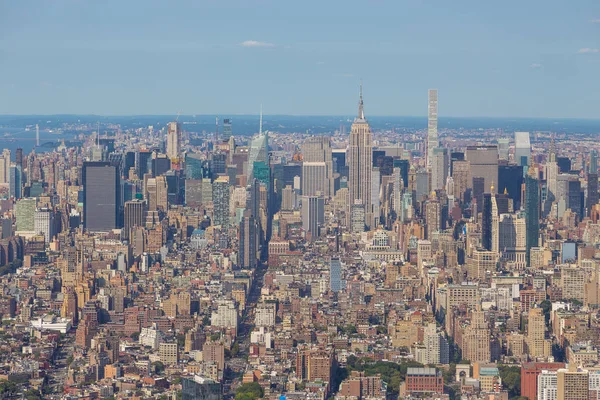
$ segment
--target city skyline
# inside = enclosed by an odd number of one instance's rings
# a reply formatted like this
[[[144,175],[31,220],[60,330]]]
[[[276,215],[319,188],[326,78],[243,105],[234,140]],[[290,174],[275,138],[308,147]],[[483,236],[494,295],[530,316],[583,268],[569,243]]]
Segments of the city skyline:
[[[319,13],[314,13],[310,2],[301,7],[266,1],[248,4],[238,1],[226,3],[182,2],[175,6],[147,2],[142,12],[138,2],[101,5],[67,1],[58,3],[18,3],[4,9],[0,56],[14,61],[6,64],[0,78],[0,91],[9,94],[0,100],[0,114],[96,114],[100,115],[171,114],[252,114],[261,102],[270,113],[280,115],[345,115],[354,105],[358,80],[362,77],[370,104],[369,115],[424,115],[425,90],[437,87],[443,103],[439,116],[506,117],[597,118],[597,102],[593,96],[600,84],[594,76],[600,61],[598,37],[600,9],[595,1],[583,1],[577,9],[558,1],[519,3],[489,4],[468,1],[462,4],[390,2],[327,4],[319,4]],[[360,30],[350,29],[358,5],[362,14]],[[305,29],[305,21],[311,21],[311,29]]]

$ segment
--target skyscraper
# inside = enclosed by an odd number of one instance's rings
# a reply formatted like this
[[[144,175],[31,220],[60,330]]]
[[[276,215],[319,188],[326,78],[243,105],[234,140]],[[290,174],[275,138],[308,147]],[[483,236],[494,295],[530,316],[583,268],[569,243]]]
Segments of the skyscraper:
[[[232,135],[232,120],[228,118],[224,119],[223,120],[223,124],[222,141],[224,142],[228,142]]]
[[[16,149],[15,156],[15,163],[23,168],[26,166],[24,164],[23,149],[20,147]]]
[[[47,208],[46,208],[36,210],[34,218],[34,228],[36,234],[40,234],[44,236],[45,243],[49,243],[52,239],[55,233],[55,221],[54,217],[55,215],[53,211]]]
[[[482,233],[481,240],[483,248],[489,251],[493,250],[492,249],[492,218],[493,214],[492,209],[492,193],[483,193],[483,204],[481,205],[482,215],[481,225]]]
[[[139,227],[144,226],[145,219],[146,203],[145,201],[136,199],[137,200],[131,200],[124,203],[124,226],[122,235],[124,239],[128,239],[130,235],[130,230],[135,227]]]
[[[591,173],[597,174],[598,166],[598,152],[594,149],[590,151],[589,171]]]
[[[251,269],[256,267],[257,263],[257,253],[258,229],[255,217],[252,215],[251,211],[247,209],[244,213],[240,224],[239,263],[242,268],[247,268]]]
[[[498,183],[498,151],[496,145],[490,145],[486,146],[468,146],[466,152],[466,158],[470,163],[470,174],[472,179],[480,177],[484,179],[484,183],[483,192],[491,193],[491,186]]]
[[[9,196],[15,199],[18,199],[22,197],[22,170],[20,164],[10,165],[9,184]]]
[[[230,201],[229,178],[228,176],[222,176],[213,181],[213,201],[214,205],[213,218],[213,225],[225,228],[229,227],[229,205]]]
[[[427,169],[431,171],[433,159],[433,150],[439,146],[438,133],[438,93],[437,89],[430,89],[428,93],[428,129],[427,142],[426,161]]]
[[[551,342],[545,339],[545,332],[546,328],[545,317],[541,308],[531,308],[529,311],[527,329],[527,338],[526,340],[528,353],[532,359],[540,357],[547,357],[551,355]]]
[[[324,200],[322,197],[312,196],[302,196],[302,221],[303,229],[313,240],[319,236],[319,228],[324,222]]]
[[[135,166],[136,174],[139,179],[143,179],[144,175],[152,170],[152,152],[147,150],[142,151],[135,152]]]
[[[342,290],[341,271],[341,262],[339,258],[335,257],[331,258],[330,265],[330,290],[333,292],[338,292]]]
[[[350,209],[350,224],[351,232],[358,234],[365,231],[365,208],[363,203],[359,200],[355,200]]]
[[[83,182],[84,204],[83,210],[84,218],[84,228],[89,231],[98,231],[102,232],[111,230],[119,227],[119,187],[120,189],[118,168],[107,162],[86,162],[83,166],[82,180]]]
[[[527,166],[530,164],[531,152],[530,137],[529,132],[515,132],[515,155],[514,160],[517,165],[522,166]]]
[[[509,160],[509,139],[505,138],[501,138],[497,140],[498,146],[499,159],[504,160]]]
[[[427,239],[431,240],[434,233],[440,231],[442,228],[442,206],[439,201],[435,195],[435,192],[432,192],[431,198],[425,202],[425,219],[426,227]]]
[[[0,184],[4,184],[9,183],[10,167],[10,159],[11,155],[10,150],[6,149],[4,149],[2,153],[2,156],[0,156]]]
[[[256,137],[251,140],[248,158],[247,171],[247,179],[249,183],[254,177],[253,171],[255,162],[263,162],[268,165],[269,164],[268,145],[268,133],[266,130],[263,134],[262,127],[262,109],[261,107],[259,126],[259,133]]]
[[[192,179],[197,180],[211,177],[211,172],[208,160],[202,158],[200,154],[194,153],[185,153],[185,175],[186,179]]]
[[[526,266],[526,222],[523,214],[501,214],[499,218],[498,231],[498,238],[499,242],[498,246],[502,259],[513,262],[518,270],[523,270]]]
[[[447,149],[438,147],[433,149],[432,148],[431,156],[432,154],[431,167],[431,189],[436,190],[443,189],[445,185],[446,179],[448,175],[449,163],[449,158]]]
[[[462,160],[458,160],[452,162],[452,175],[454,183],[454,194],[455,198],[460,200],[461,202],[465,202],[465,194],[468,188],[472,188],[472,180],[470,174],[470,162]]]
[[[598,175],[595,171],[594,173],[590,172],[587,178],[588,183],[587,188],[587,206],[586,204],[587,211],[587,215],[590,216],[592,207],[597,204],[599,200],[598,183]]]
[[[349,178],[348,186],[349,190],[349,211],[358,199],[364,208],[365,220],[365,224],[367,228],[373,225],[373,217],[371,196],[372,192],[372,134],[368,123],[364,115],[364,109],[362,91],[362,86],[361,84],[358,114],[351,127],[348,154]]]
[[[526,258],[527,264],[529,267],[531,247],[538,247],[539,229],[539,216],[540,212],[539,201],[539,180],[529,174],[525,178],[525,204],[526,226]]]
[[[177,122],[169,122],[167,126],[167,147],[166,151],[167,155],[171,160],[179,158],[181,153],[181,125]]]
[[[307,196],[315,196],[319,195],[322,196],[330,192],[329,182],[327,178],[327,166],[325,162],[304,162],[302,166],[302,195]]]
[[[35,226],[34,222],[37,200],[34,198],[19,199],[15,204],[16,228],[16,232],[35,232]]]
[[[333,161],[330,137],[324,136],[314,136],[305,140],[302,147],[302,151],[304,164],[311,163],[324,163],[325,167],[325,176],[322,183],[319,184],[324,188],[323,193],[326,197],[330,197],[334,195]],[[303,195],[315,195],[310,193],[305,193],[303,190]]]
[[[516,165],[500,165],[498,168],[498,174],[497,193],[505,193],[509,198],[513,200],[513,207],[515,211],[521,208],[521,189],[523,181],[523,167]]]

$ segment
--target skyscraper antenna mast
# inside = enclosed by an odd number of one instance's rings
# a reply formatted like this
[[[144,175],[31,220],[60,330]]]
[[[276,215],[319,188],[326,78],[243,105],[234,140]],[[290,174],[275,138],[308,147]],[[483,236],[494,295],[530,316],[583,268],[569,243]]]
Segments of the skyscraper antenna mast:
[[[359,105],[358,118],[360,119],[364,119],[364,105],[363,101],[362,82],[362,78],[360,81],[359,101]]]
[[[216,116],[216,122],[215,139],[214,137],[215,143],[215,149],[218,142],[219,124],[219,118],[220,117]]]
[[[262,135],[262,131],[263,117],[263,112],[262,105],[261,103],[260,110],[260,114],[259,131],[259,135]]]

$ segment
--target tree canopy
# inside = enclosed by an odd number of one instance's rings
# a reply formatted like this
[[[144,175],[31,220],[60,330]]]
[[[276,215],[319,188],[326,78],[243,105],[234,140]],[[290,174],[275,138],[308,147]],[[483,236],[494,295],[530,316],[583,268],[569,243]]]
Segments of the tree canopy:
[[[259,384],[255,382],[246,383],[237,388],[235,396],[235,400],[255,400],[264,396],[264,390]]]

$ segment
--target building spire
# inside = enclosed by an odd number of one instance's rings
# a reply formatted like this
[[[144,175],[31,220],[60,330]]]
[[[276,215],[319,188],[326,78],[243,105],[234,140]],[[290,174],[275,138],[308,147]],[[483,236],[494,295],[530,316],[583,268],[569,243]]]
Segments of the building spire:
[[[259,131],[259,135],[262,135],[262,128],[263,114],[262,105],[261,103],[260,110],[260,114]]]
[[[359,104],[358,115],[358,119],[364,119],[364,107],[362,89],[362,79],[360,82],[360,95]]]

